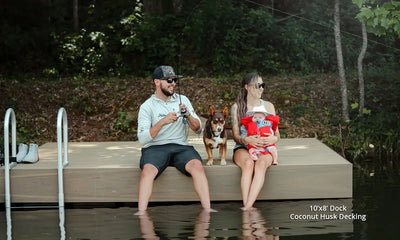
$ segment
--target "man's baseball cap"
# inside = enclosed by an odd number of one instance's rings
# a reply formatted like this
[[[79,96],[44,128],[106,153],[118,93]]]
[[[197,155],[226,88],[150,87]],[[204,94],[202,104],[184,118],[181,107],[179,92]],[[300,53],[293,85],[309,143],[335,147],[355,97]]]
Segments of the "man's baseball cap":
[[[170,66],[158,66],[154,71],[152,76],[154,81],[154,79],[161,79],[169,77],[177,77],[176,73],[175,75],[174,69]]]

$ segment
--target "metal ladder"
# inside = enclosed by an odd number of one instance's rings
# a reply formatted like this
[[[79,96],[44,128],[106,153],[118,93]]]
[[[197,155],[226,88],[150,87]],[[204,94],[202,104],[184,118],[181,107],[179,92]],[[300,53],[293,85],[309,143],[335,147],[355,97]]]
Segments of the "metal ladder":
[[[5,180],[5,204],[6,210],[10,209],[11,205],[10,196],[10,169],[11,169],[17,165],[16,160],[16,120],[14,110],[10,107],[6,112],[4,122],[4,158],[5,174],[4,172]],[[9,143],[9,131],[10,119],[11,117],[12,133],[12,154],[11,156],[12,162],[10,162]]]
[[[57,119],[57,141],[58,163],[58,185],[59,207],[59,224],[61,237],[60,240],[65,240],[65,229],[64,225],[65,221],[64,200],[63,177],[63,170],[68,164],[68,129],[67,114],[65,108],[60,108],[58,112]]]
[[[4,147],[5,175],[5,203],[7,222],[7,236],[11,238],[11,207],[10,184],[10,169],[14,168],[17,165],[16,160],[16,119],[14,110],[10,107],[6,112],[4,122]],[[64,108],[60,108],[57,117],[57,141],[58,163],[58,203],[61,235],[65,234],[64,223],[65,219],[64,208],[64,200],[63,177],[63,170],[68,164],[68,126],[66,110]],[[10,120],[11,118],[12,134],[11,138],[12,144],[12,150],[11,161],[10,163],[9,142],[9,130]]]
[[[57,131],[58,165],[58,189],[59,203],[59,207],[64,207],[64,199],[63,178],[63,170],[67,165],[68,167],[68,129],[67,114],[65,109],[64,108],[60,108],[58,112],[57,121]]]

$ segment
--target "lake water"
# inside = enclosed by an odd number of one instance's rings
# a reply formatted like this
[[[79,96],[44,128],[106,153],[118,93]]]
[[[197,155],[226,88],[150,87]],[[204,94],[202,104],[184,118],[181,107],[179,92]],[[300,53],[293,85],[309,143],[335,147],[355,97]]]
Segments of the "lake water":
[[[219,212],[213,213],[202,213],[200,203],[153,205],[149,208],[148,215],[140,217],[134,215],[137,209],[135,205],[126,204],[98,206],[68,206],[63,212],[56,209],[40,210],[11,210],[11,221],[7,224],[4,204],[0,213],[0,239],[74,239],[78,240],[117,239],[400,239],[400,191],[399,168],[395,166],[376,167],[376,164],[365,165],[361,168],[354,164],[354,195],[352,199],[311,200],[291,201],[257,201],[255,205],[257,210],[246,212],[240,210],[241,202],[216,202],[211,205]],[[65,215],[65,222],[60,224],[59,212]]]

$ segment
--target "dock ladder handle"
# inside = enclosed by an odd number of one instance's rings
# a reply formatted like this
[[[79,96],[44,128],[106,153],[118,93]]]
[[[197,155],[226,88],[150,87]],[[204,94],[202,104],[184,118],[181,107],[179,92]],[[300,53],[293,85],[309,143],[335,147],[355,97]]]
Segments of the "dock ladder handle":
[[[58,158],[58,187],[59,203],[59,207],[64,207],[64,200],[63,177],[63,170],[68,164],[68,129],[67,114],[65,109],[64,108],[60,108],[58,112],[57,121],[57,136]]]
[[[6,112],[4,122],[4,146],[5,174],[5,204],[6,209],[10,209],[11,205],[10,194],[10,169],[16,166],[16,119],[14,111],[11,107]],[[9,131],[10,119],[11,117],[12,133],[12,153],[11,157],[12,161],[10,164],[9,142]]]

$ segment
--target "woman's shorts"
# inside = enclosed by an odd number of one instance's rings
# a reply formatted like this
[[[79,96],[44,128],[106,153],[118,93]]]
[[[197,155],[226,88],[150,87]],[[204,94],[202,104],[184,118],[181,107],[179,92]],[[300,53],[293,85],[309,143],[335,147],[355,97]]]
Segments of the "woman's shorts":
[[[188,145],[169,144],[162,145],[152,146],[146,148],[142,148],[142,154],[140,160],[140,168],[143,169],[144,164],[152,164],[158,169],[158,173],[156,178],[169,166],[174,166],[181,172],[188,176],[191,176],[185,169],[186,163],[193,159],[197,159],[201,162],[201,157],[197,151],[193,147]]]
[[[236,151],[240,149],[244,149],[247,150],[247,147],[244,145],[235,145],[234,150],[233,148],[233,152],[232,159],[233,157],[233,161],[236,165],[234,157]]]

